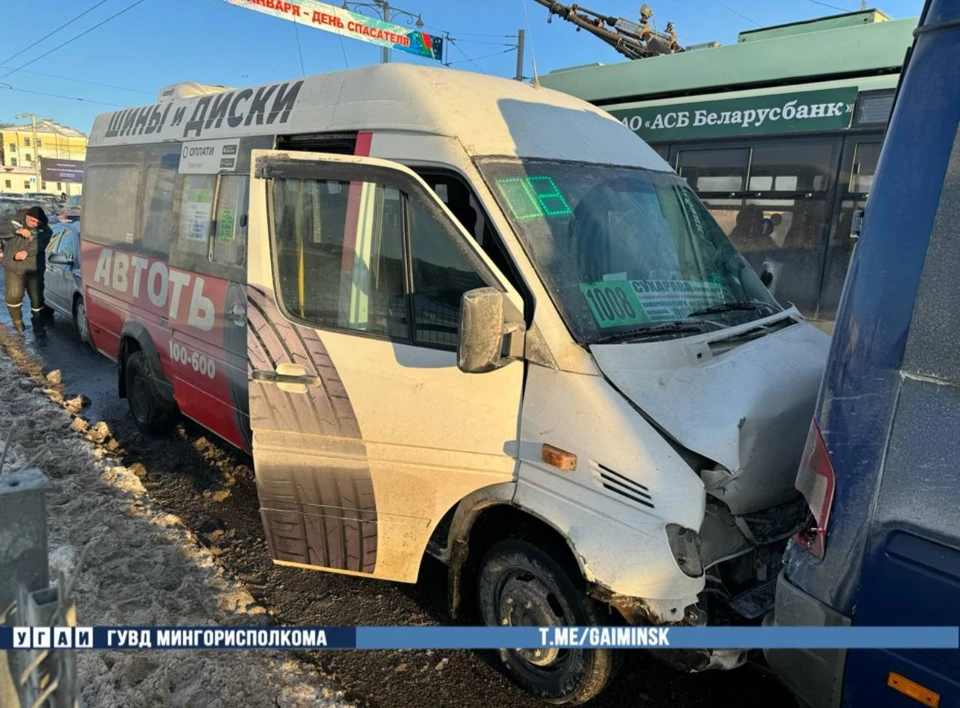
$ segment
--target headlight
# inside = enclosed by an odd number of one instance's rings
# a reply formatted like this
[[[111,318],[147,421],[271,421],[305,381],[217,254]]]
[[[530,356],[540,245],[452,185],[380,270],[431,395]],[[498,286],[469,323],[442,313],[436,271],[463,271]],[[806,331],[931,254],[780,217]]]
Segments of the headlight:
[[[676,524],[666,524],[666,530],[669,547],[678,565],[684,574],[690,577],[699,577],[704,573],[699,554],[700,541],[699,534],[695,531]]]

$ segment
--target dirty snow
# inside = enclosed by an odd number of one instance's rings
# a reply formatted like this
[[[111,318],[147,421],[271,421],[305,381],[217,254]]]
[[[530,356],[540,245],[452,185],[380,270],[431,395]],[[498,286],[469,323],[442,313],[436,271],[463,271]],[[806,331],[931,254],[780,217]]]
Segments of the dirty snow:
[[[266,625],[273,621],[244,588],[222,572],[211,555],[176,517],[165,513],[151,500],[135,474],[111,460],[103,447],[90,443],[109,441],[110,432],[103,422],[91,426],[75,417],[86,402],[75,398],[65,402],[55,387],[60,384],[58,371],[43,380],[26,378],[5,355],[0,355],[0,440],[6,438],[11,420],[16,422],[11,451],[3,468],[12,469],[40,454],[38,465],[50,478],[51,488],[47,495],[51,577],[56,577],[59,569],[72,574],[85,545],[91,545],[74,588],[79,625]],[[82,698],[88,708],[117,708],[133,706],[235,707],[328,707],[349,705],[334,682],[311,665],[288,653],[261,651],[78,651]]]

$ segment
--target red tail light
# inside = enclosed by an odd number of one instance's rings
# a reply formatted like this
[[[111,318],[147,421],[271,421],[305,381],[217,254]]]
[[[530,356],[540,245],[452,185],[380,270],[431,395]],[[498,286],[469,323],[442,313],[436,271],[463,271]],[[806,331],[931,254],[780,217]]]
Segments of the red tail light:
[[[804,495],[810,510],[810,515],[805,526],[795,537],[797,543],[820,559],[824,556],[825,540],[835,488],[835,479],[833,467],[815,419],[809,431],[796,481],[796,488]]]

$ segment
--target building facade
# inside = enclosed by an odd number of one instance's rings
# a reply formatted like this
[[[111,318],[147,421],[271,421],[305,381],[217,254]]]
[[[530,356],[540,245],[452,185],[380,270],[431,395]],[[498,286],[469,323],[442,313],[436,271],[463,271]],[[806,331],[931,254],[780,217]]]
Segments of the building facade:
[[[40,170],[40,159],[84,161],[86,156],[87,136],[79,131],[59,124],[49,119],[37,119],[35,126],[32,122],[19,125],[0,125],[0,193],[21,194],[25,192],[41,192],[59,195],[65,193],[69,196],[81,194],[81,182],[60,182],[43,180]]]

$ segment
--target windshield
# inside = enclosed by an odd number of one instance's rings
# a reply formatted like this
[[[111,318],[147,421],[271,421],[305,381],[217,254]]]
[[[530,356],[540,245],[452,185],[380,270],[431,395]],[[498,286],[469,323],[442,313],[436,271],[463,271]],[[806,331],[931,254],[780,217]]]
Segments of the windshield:
[[[495,158],[478,161],[480,168],[577,341],[587,343],[615,339],[645,329],[664,331],[666,323],[686,323],[673,331],[696,334],[697,324],[714,329],[751,320],[782,310],[685,182],[674,174],[602,165],[543,160]]]

